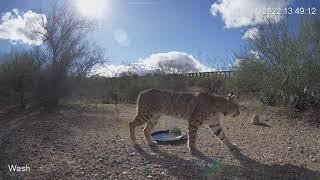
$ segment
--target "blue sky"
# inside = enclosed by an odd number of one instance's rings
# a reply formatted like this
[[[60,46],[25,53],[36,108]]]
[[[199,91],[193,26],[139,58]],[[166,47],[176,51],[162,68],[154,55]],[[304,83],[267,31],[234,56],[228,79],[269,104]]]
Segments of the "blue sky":
[[[166,0],[159,3],[144,5],[131,5],[123,1],[113,4],[115,8],[112,15],[110,24],[106,23],[104,29],[122,28],[127,32],[131,42],[129,46],[125,47],[118,46],[112,39],[112,34],[106,39],[101,39],[99,42],[107,47],[114,47],[109,51],[121,59],[127,61],[135,60],[149,55],[155,53],[173,51],[182,51],[196,55],[199,51],[206,53],[214,54],[217,56],[222,56],[228,53],[232,49],[236,49],[241,43],[241,35],[239,30],[229,30],[225,29],[222,21],[218,18],[214,18],[210,13],[211,2],[204,0],[196,4],[194,0],[187,0],[183,1],[175,0],[174,1]],[[105,32],[101,31],[99,35],[103,37]]]
[[[201,59],[209,55],[212,59],[219,57],[231,57],[233,51],[238,51],[246,42],[245,38],[250,39],[255,32],[254,27],[265,22],[261,19],[257,18],[253,19],[250,13],[241,17],[240,11],[246,9],[263,7],[267,6],[272,7],[297,7],[301,6],[306,8],[313,7],[317,8],[316,12],[319,17],[320,13],[320,1],[316,0],[309,0],[305,1],[299,0],[222,0],[215,1],[209,0],[96,0],[69,0],[69,2],[76,7],[80,4],[84,8],[95,3],[103,3],[96,7],[93,5],[92,8],[101,8],[101,6],[107,6],[102,10],[103,15],[99,14],[99,17],[83,13],[84,16],[91,16],[98,19],[99,25],[93,36],[93,41],[106,50],[106,55],[110,57],[110,64],[118,65],[123,62],[128,63],[142,63],[146,60],[151,59],[152,55],[156,55],[156,61],[162,61],[163,57],[159,59],[159,53],[176,52],[164,57],[170,58],[174,57],[187,56],[192,61],[198,61],[206,66],[208,65]],[[0,12],[1,16],[8,12],[12,13],[13,9],[18,9],[20,15],[30,10],[35,13],[44,13],[49,5],[48,1],[42,0],[0,0]],[[11,40],[0,35],[0,51],[7,51],[12,47],[29,44],[18,40]],[[293,24],[298,23],[299,15],[291,17]],[[2,19],[0,26],[1,33],[1,25],[5,23]],[[277,17],[269,17],[276,21]],[[205,54],[199,57],[199,53]],[[210,64],[216,64],[220,62],[214,62]],[[247,36],[244,35],[248,32]]]

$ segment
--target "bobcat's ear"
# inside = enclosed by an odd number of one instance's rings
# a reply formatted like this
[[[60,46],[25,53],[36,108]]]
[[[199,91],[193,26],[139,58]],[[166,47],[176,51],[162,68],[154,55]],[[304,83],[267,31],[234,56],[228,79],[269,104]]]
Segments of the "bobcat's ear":
[[[232,92],[230,92],[227,97],[229,98],[233,98],[234,97],[234,93]]]
[[[235,96],[233,92],[230,92],[227,97],[228,102],[229,101],[233,101],[235,98]]]

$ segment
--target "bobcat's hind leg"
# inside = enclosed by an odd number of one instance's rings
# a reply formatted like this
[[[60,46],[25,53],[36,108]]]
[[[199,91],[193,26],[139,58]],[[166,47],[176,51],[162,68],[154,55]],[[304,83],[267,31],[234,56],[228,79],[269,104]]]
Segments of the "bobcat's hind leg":
[[[150,120],[146,123],[146,124],[144,128],[144,135],[147,141],[149,146],[152,147],[153,147],[157,146],[157,142],[153,140],[153,138],[151,136],[151,132],[154,127],[156,124],[156,120],[154,119]]]
[[[141,125],[145,124],[146,120],[139,114],[137,114],[133,120],[129,123],[129,135],[133,144],[137,144],[136,143],[135,128]]]

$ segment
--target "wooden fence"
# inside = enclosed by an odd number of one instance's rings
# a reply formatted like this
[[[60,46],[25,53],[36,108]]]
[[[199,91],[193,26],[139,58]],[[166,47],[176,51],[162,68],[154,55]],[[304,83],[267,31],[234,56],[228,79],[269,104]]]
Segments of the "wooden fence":
[[[199,72],[193,73],[175,74],[171,74],[161,75],[162,76],[177,77],[181,77],[198,78],[205,78],[218,76],[231,77],[234,75],[234,71],[214,71],[212,72]],[[112,81],[114,79],[119,79],[119,77],[110,77],[112,78],[107,78],[107,81]],[[137,75],[129,76],[129,77],[138,78],[140,77]],[[121,80],[123,78],[126,79],[126,77],[120,77]],[[159,74],[155,74],[155,76],[159,76]],[[151,76],[153,76],[152,74]]]
[[[200,78],[207,77],[213,77],[217,75],[221,75],[224,76],[229,77],[234,75],[234,71],[214,71],[212,72],[203,72],[191,73],[187,73],[183,74],[183,76],[188,77],[196,77]]]

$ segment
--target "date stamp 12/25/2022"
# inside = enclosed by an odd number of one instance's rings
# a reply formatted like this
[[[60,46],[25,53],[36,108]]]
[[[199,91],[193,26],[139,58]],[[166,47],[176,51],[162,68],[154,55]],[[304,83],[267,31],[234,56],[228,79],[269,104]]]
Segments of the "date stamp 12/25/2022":
[[[281,16],[284,15],[320,15],[320,8],[318,7],[286,7],[282,8],[278,7],[264,7],[262,8],[245,8],[240,10],[239,13],[244,14],[248,14],[248,12],[259,15],[267,15],[265,16],[272,15],[272,16],[277,15]]]

